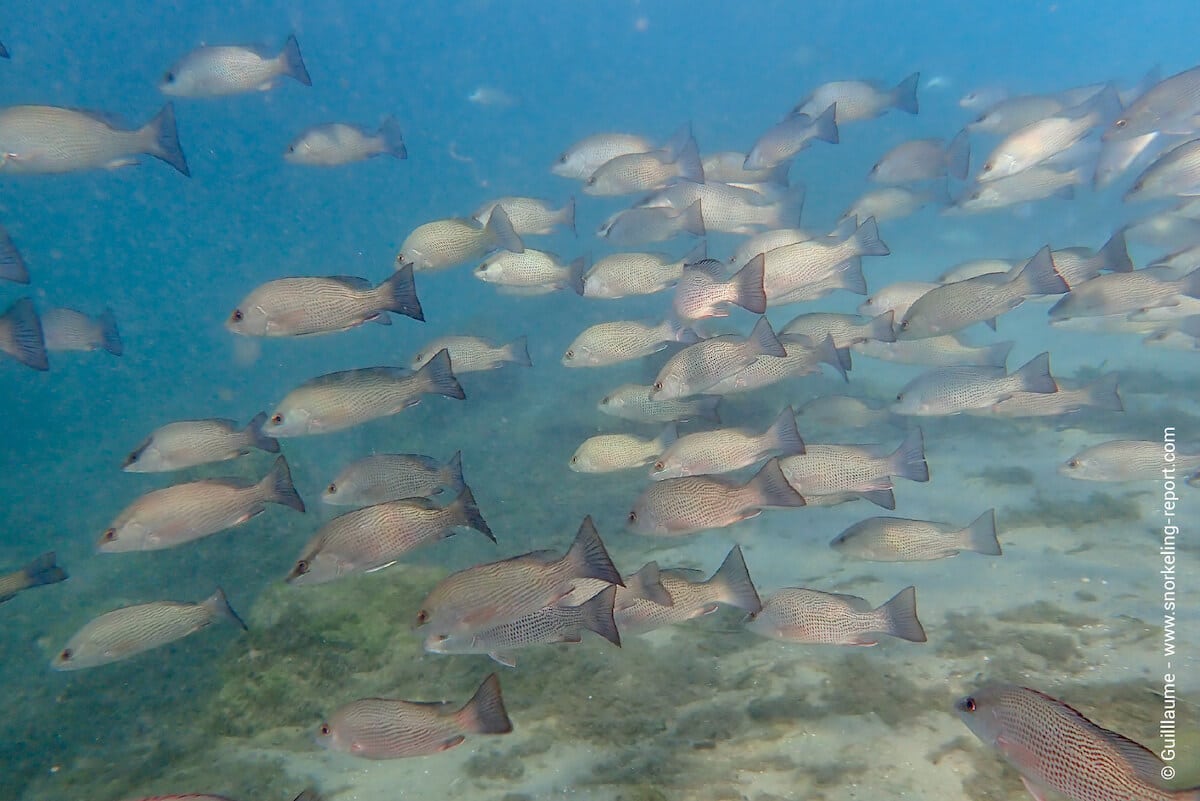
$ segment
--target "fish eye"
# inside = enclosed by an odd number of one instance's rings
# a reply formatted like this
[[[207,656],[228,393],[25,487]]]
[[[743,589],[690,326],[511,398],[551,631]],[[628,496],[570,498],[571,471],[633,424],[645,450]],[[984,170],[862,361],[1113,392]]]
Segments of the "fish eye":
[[[656,381],[653,386],[654,391],[661,391],[663,388],[663,383],[660,381]]]
[[[176,78],[175,74],[172,72],[167,72],[164,77],[164,83],[173,83]]]
[[[966,711],[974,713],[977,709],[977,704],[976,700],[972,697],[967,697],[963,703],[963,707]]]
[[[418,625],[426,623],[430,618],[429,612],[423,609],[418,612],[416,617]]]
[[[60,652],[59,657],[60,661],[65,662],[71,660],[74,654],[73,650],[69,648],[65,648]]]
[[[336,483],[330,483],[327,488],[326,492],[329,494],[335,494],[337,491],[337,487]]]
[[[284,419],[282,413],[276,413],[271,417],[270,422],[275,425],[281,425]]]
[[[900,322],[900,330],[907,330],[910,326],[910,320],[906,318]]]
[[[611,399],[607,396],[601,400],[600,405],[608,405]]]
[[[425,356],[423,352],[419,353],[415,356],[414,361],[418,362],[422,362],[425,360]]]
[[[404,254],[401,252],[396,255],[396,261],[399,265],[405,263]]]
[[[586,184],[589,186],[594,186],[596,183],[596,179],[595,174],[587,179]]]
[[[1071,458],[1067,463],[1068,468],[1076,468],[1080,466],[1080,461],[1075,458]]]
[[[1128,124],[1128,120],[1124,118],[1120,118],[1114,122],[1114,127],[1118,128],[1124,128]]]
[[[628,523],[635,523],[637,520],[637,515],[636,511],[631,511],[628,516]]]
[[[140,453],[137,451],[130,453],[126,460],[126,464],[132,464],[138,461]]]
[[[652,469],[656,472],[660,472],[664,470],[666,465],[661,461],[656,461]]]
[[[987,172],[991,171],[994,167],[993,163],[989,161],[984,164],[982,168],[982,172]]]
[[[244,318],[243,312],[239,309],[235,309],[231,315],[231,320],[234,322],[241,322]]]
[[[898,393],[895,398],[897,402],[904,400],[903,399],[903,393]]]
[[[567,163],[568,157],[566,153],[564,153],[559,156],[558,161],[561,165]]]
[[[331,733],[331,727],[327,724],[322,723],[319,728],[319,734],[322,736],[329,736]]]
[[[564,358],[569,360],[573,359],[575,355],[573,349],[569,349],[564,353]]]
[[[308,573],[310,569],[310,563],[306,560],[299,560],[296,565],[294,571],[298,576]]]
[[[104,533],[102,537],[102,542],[114,542],[117,538],[116,528],[108,528]]]
[[[286,152],[290,153],[294,153],[296,149],[294,145],[289,145]]]

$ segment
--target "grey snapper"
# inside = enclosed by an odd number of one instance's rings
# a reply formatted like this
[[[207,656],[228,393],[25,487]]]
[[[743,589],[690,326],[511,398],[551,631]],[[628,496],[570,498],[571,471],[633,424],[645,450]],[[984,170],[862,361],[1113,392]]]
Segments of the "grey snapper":
[[[394,117],[387,116],[375,132],[348,123],[333,123],[314,126],[305,130],[289,144],[284,154],[285,162],[299,165],[328,167],[339,166],[365,160],[382,155],[387,155],[400,160],[407,159],[407,150],[399,123]]]
[[[265,412],[260,412],[242,429],[236,420],[220,418],[178,421],[157,428],[133,451],[124,460],[122,468],[125,472],[144,473],[172,471],[203,464],[234,459],[249,453],[253,448],[272,453],[280,452],[277,440],[262,433],[262,427],[268,418]]]
[[[280,52],[273,56],[259,48],[244,46],[203,46],[192,50],[166,72],[158,87],[165,95],[195,98],[213,97],[269,90],[276,86],[285,75],[308,87],[312,85],[295,37],[289,36]]]

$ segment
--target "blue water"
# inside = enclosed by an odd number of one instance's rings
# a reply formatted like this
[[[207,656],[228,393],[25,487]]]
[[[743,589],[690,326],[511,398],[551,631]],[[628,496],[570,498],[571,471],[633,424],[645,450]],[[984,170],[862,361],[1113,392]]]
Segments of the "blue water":
[[[406,233],[430,219],[469,214],[486,199],[506,194],[579,199],[578,238],[562,232],[535,244],[568,258],[611,252],[594,228],[628,199],[590,199],[548,167],[567,145],[595,131],[635,131],[660,141],[689,120],[703,152],[749,149],[757,135],[825,80],[866,77],[890,84],[921,70],[920,116],[896,113],[844,127],[841,144],[802,152],[791,176],[809,186],[803,225],[824,231],[867,185],[864,176],[885,149],[910,138],[951,135],[975,115],[955,105],[967,89],[999,83],[1016,92],[1053,92],[1110,79],[1129,87],[1157,63],[1167,75],[1195,65],[1200,6],[1192,3],[745,3],[212,3],[163,8],[42,2],[8,10],[0,34],[13,59],[0,63],[0,105],[32,103],[105,110],[139,127],[161,107],[158,78],[197,44],[260,43],[273,51],[294,32],[313,81],[311,89],[286,79],[272,92],[174,103],[191,180],[150,158],[135,168],[57,176],[0,177],[0,218],[31,268],[32,287],[0,286],[0,305],[30,293],[38,304],[116,312],[126,354],[55,354],[45,375],[1,361],[0,573],[53,549],[72,579],[0,605],[0,799],[117,799],[164,793],[219,792],[234,798],[289,798],[310,782],[337,798],[393,798],[371,784],[369,771],[454,797],[576,793],[592,797],[854,797],[857,787],[958,797],[1021,798],[1014,774],[972,740],[944,760],[930,755],[966,732],[949,711],[953,698],[979,678],[1023,681],[1080,703],[1095,720],[1149,744],[1157,715],[1154,485],[1085,485],[1057,477],[1054,465],[1085,444],[1179,426],[1181,441],[1197,439],[1195,354],[1146,350],[1137,338],[1051,332],[1034,303],[1001,320],[1000,336],[1018,340],[1009,366],[1050,348],[1056,376],[1087,366],[1122,371],[1128,413],[1073,432],[1038,423],[932,421],[926,429],[933,482],[900,488],[897,515],[968,520],[987,506],[999,506],[1005,558],[894,566],[842,563],[823,543],[851,522],[878,513],[861,505],[769,515],[737,528],[659,545],[621,531],[642,475],[584,476],[564,470],[577,443],[599,431],[652,430],[599,415],[594,403],[619,383],[651,380],[659,361],[569,372],[559,355],[586,324],[659,315],[663,296],[609,303],[562,295],[511,298],[470,277],[468,267],[416,277],[428,324],[401,318],[327,337],[263,341],[255,359],[221,325],[238,300],[260,283],[289,274],[387,276]],[[280,583],[301,545],[331,513],[318,493],[343,464],[374,449],[428,453],[444,459],[461,448],[468,480],[500,541],[499,550],[466,533],[414,556],[413,563],[452,569],[537,548],[563,549],[583,516],[591,513],[623,572],[650,558],[712,570],[732,541],[742,542],[761,590],[799,583],[885,599],[906,583],[917,583],[930,644],[855,651],[778,646],[737,632],[733,614],[609,653],[603,643],[542,652],[501,677],[522,748],[481,738],[446,756],[381,765],[329,761],[308,735],[324,713],[360,695],[462,700],[491,667],[483,657],[424,656],[408,629],[412,608],[437,573],[380,575],[301,592]],[[247,419],[321,372],[406,361],[427,338],[467,332],[501,342],[526,334],[535,368],[466,376],[467,402],[433,398],[397,417],[333,435],[283,443],[308,515],[275,508],[241,528],[176,550],[112,556],[94,553],[99,532],[137,495],[185,477],[263,474],[271,462],[262,454],[181,474],[123,475],[119,463],[157,425],[197,416]],[[970,217],[941,217],[931,210],[880,226],[893,255],[866,262],[869,286],[931,278],[965,258],[1029,256],[1043,245],[1099,247],[1114,229],[1157,205],[1122,206],[1125,180],[1105,193]],[[68,675],[49,671],[48,660],[86,620],[118,606],[167,598],[199,601],[220,583],[253,632],[212,631],[124,663]],[[338,120],[372,127],[390,113],[400,120],[410,155],[323,170],[285,164],[282,150],[306,126]],[[730,403],[725,422],[763,428],[782,405],[847,389],[825,377],[800,381]],[[1053,521],[1005,536],[1004,509],[1066,507],[1084,518],[1103,492],[1136,510],[1118,523]],[[886,399],[915,372],[857,356],[849,391]],[[1181,639],[1193,722],[1200,683],[1195,588]],[[1000,609],[1043,599],[1087,617],[997,621]],[[1047,632],[1068,639],[1033,661],[1013,642]],[[478,86],[498,87],[517,101],[507,109],[467,102]],[[899,432],[821,432],[817,441],[899,441]],[[984,470],[1017,467],[1033,472],[1034,486],[996,483]],[[839,293],[812,307],[850,312],[861,298]],[[737,239],[714,235],[709,249],[723,258]],[[783,768],[765,743],[780,745],[796,762]],[[1182,560],[1200,578],[1195,544]],[[678,240],[660,248],[681,256],[691,244]],[[1134,245],[1137,266],[1159,252]],[[779,325],[803,309],[772,311]]]

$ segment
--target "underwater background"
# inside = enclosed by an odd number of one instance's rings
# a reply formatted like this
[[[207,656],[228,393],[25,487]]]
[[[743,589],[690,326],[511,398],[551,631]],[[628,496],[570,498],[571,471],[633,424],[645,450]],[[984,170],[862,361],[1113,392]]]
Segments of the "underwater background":
[[[956,100],[977,85],[1040,93],[1111,80],[1128,87],[1157,64],[1166,75],[1196,65],[1200,7],[1188,2],[844,3],[331,3],[77,4],[51,1],[11,6],[0,22],[11,60],[0,64],[0,101],[101,109],[141,126],[164,102],[155,85],[165,69],[197,44],[299,41],[313,83],[213,100],[177,99],[175,109],[191,181],[159,163],[58,176],[0,176],[0,218],[31,269],[34,302],[116,314],[125,354],[56,354],[46,374],[1,362],[0,573],[53,549],[71,580],[0,605],[0,799],[114,799],[202,791],[249,799],[289,799],[307,784],[345,800],[404,797],[664,799],[918,797],[1023,798],[1018,775],[978,744],[953,713],[952,700],[981,680],[1026,683],[1067,700],[1100,724],[1154,747],[1161,694],[1161,492],[1155,483],[1095,484],[1060,477],[1056,466],[1085,445],[1113,438],[1155,439],[1175,425],[1181,442],[1200,442],[1200,363],[1195,353],[1148,349],[1136,337],[1052,330],[1035,302],[1005,316],[990,340],[1016,339],[1011,366],[1049,349],[1055,376],[1086,378],[1116,370],[1127,411],[1061,420],[922,419],[932,481],[897,486],[898,515],[966,521],[995,506],[1004,557],[890,564],[847,561],[826,546],[830,537],[874,511],[859,504],[767,514],[732,528],[661,541],[625,532],[625,514],[646,481],[640,472],[591,477],[565,469],[577,444],[598,432],[640,429],[601,415],[595,403],[619,383],[652,381],[658,363],[567,371],[558,360],[580,329],[603,320],[654,318],[662,298],[595,301],[570,294],[505,297],[461,269],[416,276],[427,323],[405,319],[320,338],[239,340],[222,327],[230,309],[256,285],[286,275],[388,276],[403,238],[421,222],[470,213],[489,198],[519,194],[579,202],[577,229],[538,241],[568,259],[613,251],[592,233],[625,199],[589,198],[548,169],[567,145],[600,130],[639,132],[659,142],[688,120],[703,151],[743,150],[819,83],[850,77],[892,83],[920,70],[920,115],[894,113],[844,129],[840,144],[800,153],[791,180],[808,185],[802,225],[830,231],[883,151],[908,138],[952,135],[973,117]],[[799,584],[882,600],[915,583],[929,643],[886,642],[873,649],[788,645],[747,634],[732,610],[611,646],[598,640],[526,652],[514,671],[476,657],[424,654],[410,621],[420,599],[446,572],[539,548],[562,550],[589,513],[623,573],[650,559],[712,571],[736,541],[761,592]],[[455,332],[502,342],[527,334],[533,366],[466,375],[464,403],[432,398],[400,415],[325,436],[283,442],[307,515],[272,508],[243,526],[178,549],[113,556],[95,552],[99,533],[136,496],[184,477],[264,475],[272,460],[266,453],[173,475],[122,474],[121,460],[158,425],[199,416],[247,420],[317,373],[407,362],[424,341]],[[297,551],[337,509],[320,503],[320,491],[347,462],[373,451],[424,453],[444,460],[456,452],[499,545],[466,533],[421,550],[388,570],[310,589],[282,583]],[[1147,208],[1122,204],[1119,190],[1075,197],[977,216],[940,216],[935,208],[880,225],[892,255],[867,262],[867,285],[930,279],[967,258],[1025,258],[1044,245],[1096,247]],[[500,670],[514,735],[477,739],[441,756],[369,764],[317,749],[312,729],[331,709],[358,696],[464,699],[493,667]],[[114,607],[160,599],[199,600],[221,585],[250,630],[223,628],[93,672],[53,673],[48,660],[80,625]],[[1184,487],[1180,545],[1181,769],[1200,764],[1200,545],[1200,490]],[[920,370],[857,356],[848,386],[830,375],[802,377],[724,402],[724,422],[762,429],[782,406],[838,392],[885,400]],[[284,163],[281,152],[304,127],[337,119],[372,127],[390,113],[400,121],[410,156],[317,171]],[[806,441],[898,443],[903,428],[826,428],[799,420]],[[850,312],[862,298],[838,293],[804,308]],[[484,105],[468,99],[479,86],[500,89],[512,102]],[[725,259],[738,238],[714,233],[708,251]],[[1131,243],[1137,267],[1162,251]],[[4,307],[27,291],[0,285]],[[682,257],[690,242],[655,247]],[[800,309],[772,310],[780,325]]]

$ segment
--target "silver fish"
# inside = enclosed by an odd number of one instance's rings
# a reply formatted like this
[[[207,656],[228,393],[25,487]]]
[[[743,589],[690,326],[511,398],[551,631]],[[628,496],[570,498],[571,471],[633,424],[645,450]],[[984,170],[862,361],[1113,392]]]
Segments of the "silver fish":
[[[686,266],[675,290],[673,309],[677,319],[686,322],[712,317],[727,317],[729,304],[737,305],[755,314],[763,314],[766,310],[767,300],[763,286],[764,258],[760,253],[732,276],[726,277],[723,263],[714,259],[708,259]]]
[[[953,283],[984,275],[995,273],[1009,273],[1015,266],[1024,264],[1026,260],[1016,261],[1007,259],[989,258],[973,259],[958,264],[942,273],[937,279],[937,284],[944,284]]]
[[[1085,178],[1082,169],[1077,167],[1066,171],[1059,171],[1047,166],[1039,165],[1010,176],[974,186],[958,199],[953,206],[948,207],[943,213],[965,212],[969,213],[982,212],[1049,198],[1072,199],[1075,194],[1074,187],[1084,182]]]
[[[1119,273],[1103,274],[1075,286],[1048,311],[1052,322],[1076,317],[1124,314],[1154,307],[1178,305],[1178,294],[1200,299],[1200,268],[1181,278],[1168,268],[1154,267]]]
[[[615,616],[618,629],[625,635],[636,635],[715,612],[722,605],[731,606],[752,614],[761,610],[761,601],[748,571],[740,546],[735,545],[729,552],[719,568],[706,580],[699,571],[673,569],[659,570],[656,563],[651,562],[626,580],[626,588],[618,590]],[[653,585],[666,593],[669,604],[660,603],[657,594],[645,592],[647,585]]]
[[[641,467],[651,463],[677,438],[675,424],[669,424],[656,438],[647,439],[630,434],[614,434],[593,436],[586,440],[577,448],[569,463],[570,470],[581,473],[604,473]]]
[[[959,333],[921,339],[886,342],[873,340],[856,343],[851,346],[852,350],[872,358],[904,364],[916,364],[933,367],[944,367],[966,365],[1004,367],[1009,353],[1014,345],[1013,341],[1002,341],[983,346],[974,346],[965,341]]]
[[[800,493],[807,497],[856,493],[880,505],[891,496],[892,479],[896,477],[918,482],[929,482],[930,474],[925,455],[921,428],[912,428],[895,450],[889,453],[876,446],[815,444],[808,441],[804,454],[788,457],[780,461],[780,466],[788,482]]]
[[[854,344],[870,340],[885,342],[895,342],[895,334],[893,329],[894,313],[889,311],[872,318],[834,313],[809,312],[795,317],[780,330],[780,335],[804,335],[817,342],[821,341],[827,336],[832,337],[834,346],[838,348],[847,348]]]
[[[499,207],[489,216],[487,224],[481,226],[471,219],[452,218],[437,220],[420,225],[407,236],[396,258],[397,270],[410,263],[415,271],[433,271],[446,269],[476,259],[493,250],[502,250],[522,254],[524,246],[503,208]]]
[[[56,562],[55,552],[48,552],[36,558],[20,570],[0,575],[0,604],[15,597],[18,593],[31,588],[61,582],[68,578],[67,574]]]
[[[886,256],[891,252],[880,237],[875,218],[867,218],[855,226],[852,221],[829,236],[779,247],[764,254],[765,262],[764,286],[770,306],[819,298],[838,287],[866,295],[866,284],[862,277],[860,256]],[[823,280],[834,276],[839,279],[825,286]]]
[[[724,151],[702,156],[702,166],[706,181],[731,184],[753,184],[766,183],[787,186],[789,181],[790,162],[783,162],[770,169],[756,170],[747,170],[744,165],[748,154],[734,151]]]
[[[1200,195],[1200,139],[1194,139],[1175,147],[1160,156],[1141,173],[1124,197],[1125,201],[1137,201],[1164,197],[1179,196],[1190,197]]]
[[[952,201],[944,183],[937,183],[932,186],[919,189],[904,187],[885,187],[868,190],[858,197],[841,215],[842,220],[874,218],[876,222],[909,217],[928,205],[946,206]]]
[[[1118,390],[1118,375],[1112,374],[1100,378],[1085,386],[1068,388],[1060,385],[1058,392],[1050,393],[1017,392],[987,408],[973,412],[999,417],[1020,418],[1054,416],[1073,413],[1087,407],[1112,411],[1124,411],[1124,405]]]
[[[834,368],[843,379],[847,381],[851,360],[848,349],[835,348],[832,336],[827,334],[824,339],[818,342],[803,334],[788,334],[777,337],[787,354],[783,357],[768,355],[759,356],[754,362],[727,376],[708,389],[709,394],[724,395],[753,391],[786,379],[820,372],[822,364],[827,364]]]
[[[295,37],[289,36],[281,51],[273,56],[256,48],[245,46],[207,46],[197,48],[186,55],[166,72],[159,85],[159,90],[168,95],[193,98],[222,96],[257,91],[266,91],[277,85],[282,77],[289,77],[306,86],[312,85]]]
[[[710,180],[704,183],[680,180],[646,198],[639,204],[639,208],[668,207],[679,211],[699,202],[705,231],[750,234],[765,228],[777,229],[795,223],[800,217],[805,195],[803,184],[784,190],[764,185],[750,186],[735,186]]]
[[[806,403],[795,411],[798,423],[802,418],[808,424],[851,429],[864,428],[893,421],[893,417],[889,411],[863,399],[842,395],[831,395],[816,398]]]
[[[1102,137],[1105,141],[1124,140],[1154,132],[1186,135],[1193,134],[1200,125],[1200,65],[1163,79],[1130,104],[1118,118],[1114,120]]]
[[[431,457],[417,454],[377,454],[359,459],[346,466],[326,487],[322,494],[322,501],[330,505],[347,506],[364,506],[407,498],[431,497],[447,491],[458,492],[464,485],[460,450],[444,465]]]
[[[730,265],[736,266],[745,264],[760,253],[764,254],[780,247],[814,239],[818,236],[810,231],[799,228],[781,228],[766,231],[752,235],[738,243],[728,261]]]
[[[506,344],[495,346],[482,338],[471,336],[443,336],[426,343],[413,357],[410,362],[412,369],[417,370],[424,366],[441,350],[448,351],[455,374],[460,375],[464,373],[497,369],[508,363],[528,367],[532,365],[529,355],[526,336],[521,336]]]
[[[916,300],[938,286],[936,283],[926,282],[903,281],[890,284],[873,293],[857,307],[856,311],[860,314],[874,317],[892,310],[896,320],[900,320]]]
[[[616,417],[641,422],[655,422],[686,421],[696,419],[720,422],[718,410],[720,398],[716,396],[701,396],[678,399],[657,399],[652,397],[653,387],[631,384],[625,384],[605,396],[598,404],[599,410]]]
[[[546,201],[538,198],[506,196],[483,204],[471,216],[481,225],[486,226],[495,207],[499,206],[503,207],[511,222],[513,229],[519,236],[551,234],[557,226],[563,226],[575,234],[576,204],[573,196],[560,208],[555,208]]]
[[[831,102],[823,108],[794,113],[770,128],[759,137],[747,155],[743,167],[748,170],[770,170],[791,159],[816,139],[836,145],[839,141],[838,120],[838,111]]]
[[[776,337],[766,317],[761,317],[748,337],[729,336],[715,337],[690,345],[670,358],[659,372],[653,385],[651,396],[652,400],[669,400],[700,394],[753,362],[760,356],[785,357],[787,353]]]
[[[1055,393],[1059,390],[1049,370],[1049,353],[1042,353],[1009,375],[1004,368],[968,366],[937,368],[918,377],[905,385],[890,408],[895,414],[924,416],[951,415],[977,409],[985,409],[1012,397],[1016,392]]]
[[[382,122],[377,131],[373,132],[357,126],[344,123],[331,123],[308,128],[289,144],[283,158],[289,163],[310,166],[339,166],[365,160],[382,155],[387,155],[400,160],[407,159],[407,150],[399,123],[394,117],[388,116]]]
[[[667,207],[635,207],[615,214],[599,227],[597,234],[619,247],[634,246],[667,240],[684,233],[697,237],[706,236],[701,200],[697,201],[682,211]]]
[[[641,136],[617,133],[602,133],[589,136],[571,146],[559,156],[551,169],[553,173],[562,177],[585,181],[601,166],[616,157],[627,154],[644,153],[654,149],[654,143]]]
[[[126,472],[144,473],[172,471],[203,464],[234,459],[249,453],[252,448],[274,453],[279,452],[279,444],[274,438],[264,435],[261,429],[267,418],[265,412],[260,412],[242,429],[235,420],[221,418],[178,421],[157,428],[133,451],[123,460],[122,469]]]
[[[1015,175],[1046,161],[1076,144],[1091,130],[1100,123],[1104,115],[1102,107],[1096,107],[1084,113],[1076,114],[1069,112],[1044,118],[1021,128],[1006,136],[992,151],[982,166],[976,180],[981,183],[997,180]],[[1119,102],[1110,86],[1105,93],[1119,109]]]
[[[1184,474],[1200,469],[1200,449],[1193,446],[1177,447],[1169,460],[1162,441],[1113,440],[1083,449],[1059,466],[1059,473],[1072,479],[1105,482],[1121,482],[1156,479],[1163,480],[1165,468],[1172,468]]]
[[[1052,251],[1052,257],[1056,270],[1071,288],[1094,278],[1102,272],[1131,272],[1134,268],[1129,255],[1124,230],[1119,230],[1097,251],[1081,247],[1068,248]]]
[[[695,140],[689,133],[678,147],[641,153],[618,156],[597,168],[584,182],[584,193],[595,196],[616,196],[649,191],[660,188],[674,180],[683,179],[703,183],[705,179],[698,149]]]
[[[1062,112],[1068,106],[1061,99],[1046,95],[1021,95],[1005,98],[984,109],[978,118],[964,127],[970,132],[1005,136],[1030,124]]]
[[[838,124],[877,117],[894,108],[914,115],[918,113],[917,92],[920,74],[914,72],[890,90],[875,82],[861,81],[836,81],[822,84],[794,109],[794,113],[819,113],[833,104],[837,105],[836,119]]]
[[[804,445],[796,426],[795,416],[790,406],[783,409],[772,424],[764,432],[756,434],[744,429],[733,428],[687,434],[660,451],[651,468],[650,475],[655,481],[687,476],[733,472],[773,456],[788,456],[804,453]]]
[[[778,591],[766,599],[760,612],[749,616],[746,628],[765,637],[796,643],[873,646],[885,635],[920,643],[927,639],[917,616],[915,589],[911,586],[902,590],[886,603],[875,609],[865,599],[856,596],[799,588],[786,588]]]
[[[961,131],[947,144],[943,139],[921,139],[904,142],[885,153],[873,167],[868,176],[870,180],[881,183],[904,183],[933,180],[949,175],[959,180],[966,180],[970,153],[969,140],[965,131]]]
[[[8,233],[4,228],[0,225],[0,279],[20,284],[28,284],[30,279],[29,273],[23,257]]]
[[[111,309],[106,309],[96,319],[74,309],[58,307],[46,310],[41,316],[41,320],[46,350],[51,352],[68,351],[81,351],[88,352],[102,349],[113,355],[120,356],[123,352],[123,345],[115,317]]]
[[[603,257],[595,262],[584,277],[584,297],[614,299],[637,295],[653,294],[673,286],[681,277],[685,265],[702,260],[707,256],[705,243],[702,242],[682,259],[674,259],[666,255],[653,253],[618,253]]]
[[[584,275],[587,266],[585,257],[577,258],[568,264],[563,264],[554,254],[525,247],[520,253],[501,251],[490,257],[473,271],[474,277],[487,283],[498,285],[501,289],[521,294],[542,294],[561,289],[568,289],[579,295],[584,294]]]
[[[933,560],[954,557],[964,550],[989,555],[1001,556],[1001,549],[997,539],[994,509],[989,509],[964,528],[952,524],[930,521],[888,517],[876,517],[861,521],[849,527],[831,541],[830,546],[841,553],[861,559],[884,562]]]
[[[614,321],[597,324],[586,329],[575,338],[562,357],[562,364],[567,367],[591,367],[606,366],[644,357],[660,351],[674,343],[693,344],[700,340],[694,331],[669,318],[656,326],[632,321]]]

